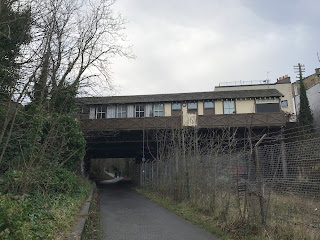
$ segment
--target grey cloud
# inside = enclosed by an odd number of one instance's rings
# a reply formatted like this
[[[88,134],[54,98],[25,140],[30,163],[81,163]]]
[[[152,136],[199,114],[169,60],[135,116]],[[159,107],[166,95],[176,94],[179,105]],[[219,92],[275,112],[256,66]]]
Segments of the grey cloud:
[[[176,92],[202,91],[212,90],[214,86],[224,81],[249,80],[265,79],[267,71],[271,71],[269,77],[274,80],[281,75],[290,74],[294,80],[293,66],[298,62],[306,63],[308,74],[313,73],[313,69],[318,63],[315,58],[318,45],[319,34],[316,28],[306,20],[300,24],[296,24],[298,17],[292,20],[292,16],[303,16],[303,13],[297,12],[295,4],[286,6],[289,1],[255,1],[251,0],[225,1],[184,1],[180,0],[172,1],[122,0],[117,2],[116,9],[124,14],[129,21],[127,28],[128,39],[132,42],[134,52],[137,57],[135,61],[116,60],[113,67],[114,75],[114,81],[121,86],[120,94],[138,94]],[[288,12],[286,17],[278,16],[285,8]],[[313,8],[304,4],[303,9]],[[271,9],[277,9],[277,13],[272,12]],[[300,6],[303,1],[297,1]]]
[[[247,7],[260,17],[272,22],[279,24],[295,25],[299,24],[306,25],[318,25],[319,20],[320,18],[319,14],[320,2],[316,0],[270,0],[266,1],[248,0],[242,0],[243,5]]]

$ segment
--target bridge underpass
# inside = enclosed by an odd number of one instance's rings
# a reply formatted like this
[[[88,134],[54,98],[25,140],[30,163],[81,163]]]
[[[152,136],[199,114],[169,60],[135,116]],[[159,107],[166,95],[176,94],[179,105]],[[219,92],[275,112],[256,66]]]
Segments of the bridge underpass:
[[[177,129],[168,130],[162,129],[158,130],[154,129],[146,129],[148,130],[112,131],[97,131],[85,132],[85,138],[87,142],[86,149],[85,163],[86,171],[88,171],[90,167],[90,159],[121,159],[125,158],[130,159],[135,159],[136,163],[140,163],[143,159],[148,160],[152,160],[157,157],[157,143],[156,134],[160,131],[167,131],[170,136],[170,131],[174,131]],[[253,144],[260,139],[260,136],[265,133],[269,133],[269,136],[265,140],[267,142],[275,139],[272,135],[273,131],[276,135],[280,132],[280,127],[258,127],[250,129],[252,135],[251,138]],[[223,132],[223,129],[215,129],[215,133],[212,129],[204,128],[200,129],[188,128],[200,136],[206,136],[215,134],[216,137]],[[247,128],[235,128],[232,130],[237,130],[236,135],[238,147],[242,147],[249,131]],[[201,139],[198,140],[201,147]]]
[[[214,236],[162,208],[142,196],[125,184],[116,184],[113,178],[112,182],[104,181],[98,184],[100,199],[101,220],[103,228],[103,239],[200,239],[217,240]],[[153,156],[157,156],[157,144],[155,134],[158,130],[148,130],[142,131],[136,130],[134,131],[92,132],[86,134],[87,146],[87,162],[90,163],[91,159],[100,159],[103,161],[130,159],[135,159],[136,164],[140,163],[143,157],[147,160],[152,160]],[[253,143],[259,140],[261,134],[266,133],[279,132],[280,128],[256,128],[252,129],[252,139]],[[239,141],[239,147],[243,144],[241,140],[246,138],[247,128],[236,128],[237,132],[236,137]],[[212,129],[194,129],[196,134],[203,135],[212,133]],[[214,134],[222,134],[222,130],[217,130]],[[273,138],[271,133],[268,140]],[[201,139],[199,143],[201,146]]]
[[[96,132],[85,135],[87,143],[87,149],[86,158],[134,158],[138,160],[136,161],[141,161],[142,158],[150,159],[152,155],[156,150],[155,140],[151,138],[149,133],[145,132],[145,134],[141,131],[120,131],[116,132]]]
[[[186,145],[189,149],[188,158],[192,162],[195,147],[205,155],[213,149],[211,143],[218,142],[217,146],[228,146],[229,135],[225,134],[219,143],[219,134],[223,134],[223,129],[238,129],[237,133],[232,135],[236,140],[237,147],[241,148],[249,138],[253,145],[262,134],[274,131],[279,132],[281,127],[285,125],[286,119],[284,112],[266,112],[250,113],[222,114],[218,111],[209,112],[204,110],[200,113],[188,112],[187,103],[191,101],[200,101],[198,105],[203,105],[207,100],[222,101],[231,98],[229,94],[212,99],[213,95],[208,98],[202,95],[192,96],[179,95],[178,101],[182,106],[180,110],[174,112],[172,107],[177,98],[168,99],[169,95],[152,97],[141,96],[83,99],[79,119],[80,125],[85,134],[87,145],[87,153],[85,161],[89,167],[91,159],[98,159],[102,161],[127,159],[131,157],[137,166],[143,158],[149,161],[157,157],[158,145],[162,146],[161,152],[158,152],[162,159],[167,159],[171,161],[170,168],[177,169],[175,156],[182,157],[185,162]],[[154,206],[149,204],[148,200],[123,185],[107,185],[99,186],[101,201],[102,224],[104,229],[104,239],[216,239],[206,233],[195,230],[194,226],[186,225],[171,216],[167,217],[164,209],[157,211]],[[167,109],[162,116],[155,116],[151,114],[131,114],[135,104],[141,104],[158,106],[160,102],[166,102]],[[177,132],[177,138],[165,139],[161,142],[157,141],[153,134],[159,131],[168,131],[169,136],[172,130]],[[271,97],[269,92],[265,97],[260,90],[258,95],[247,96],[247,90],[245,95],[241,94],[236,96],[241,101],[251,101],[256,98]],[[115,114],[115,109],[123,106],[127,108],[128,113],[125,117]],[[273,98],[280,98],[281,93],[272,93]],[[250,139],[246,134],[248,129],[252,129]],[[166,181],[169,186],[174,186],[173,182]],[[106,105],[107,111],[102,111],[103,105]],[[141,176],[146,175],[141,167]],[[183,135],[185,131],[189,131],[187,135]],[[211,139],[205,138],[207,133]],[[218,136],[218,141],[212,137]],[[194,137],[190,133],[194,130]],[[167,181],[166,175],[162,175]],[[212,131],[216,132],[210,135]],[[190,233],[189,229],[193,229]]]

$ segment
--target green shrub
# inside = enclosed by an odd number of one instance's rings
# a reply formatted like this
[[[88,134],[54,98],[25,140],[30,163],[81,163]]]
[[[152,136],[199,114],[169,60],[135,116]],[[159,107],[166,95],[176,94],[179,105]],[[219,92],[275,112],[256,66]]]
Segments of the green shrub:
[[[31,227],[30,221],[28,221],[29,209],[31,205],[30,199],[26,196],[17,196],[7,194],[9,195],[0,195],[0,239],[23,239],[27,238],[32,235]]]
[[[27,195],[0,194],[0,239],[53,239],[57,237],[57,234],[64,235],[71,228],[74,223],[74,217],[79,210],[79,208],[88,195],[90,190],[90,182],[84,178],[76,177],[71,184],[64,184],[64,187],[58,191],[62,191],[71,188],[74,190],[70,191],[51,193],[46,195],[41,192],[33,192]],[[64,172],[57,175],[62,176],[68,172]]]

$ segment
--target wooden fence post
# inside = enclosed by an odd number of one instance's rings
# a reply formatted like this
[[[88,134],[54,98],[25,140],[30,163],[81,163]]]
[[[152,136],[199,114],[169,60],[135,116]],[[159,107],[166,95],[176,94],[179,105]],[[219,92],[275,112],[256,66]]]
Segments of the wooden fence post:
[[[261,215],[262,224],[265,225],[266,223],[266,210],[264,192],[264,188],[263,184],[261,171],[260,166],[260,162],[258,152],[258,147],[263,140],[266,136],[268,134],[264,134],[256,144],[255,146],[256,164],[256,176],[258,188],[258,193],[260,205],[260,209]]]

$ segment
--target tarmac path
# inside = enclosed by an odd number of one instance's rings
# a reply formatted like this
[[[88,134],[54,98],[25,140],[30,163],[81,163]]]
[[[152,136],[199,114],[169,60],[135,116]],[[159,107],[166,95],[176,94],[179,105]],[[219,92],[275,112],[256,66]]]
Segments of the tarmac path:
[[[103,240],[181,240],[218,240],[214,237],[211,234],[176,215],[147,199],[135,191],[131,189],[124,183],[117,183],[117,179],[107,181],[103,181],[98,185],[100,198],[101,219],[103,231]]]

